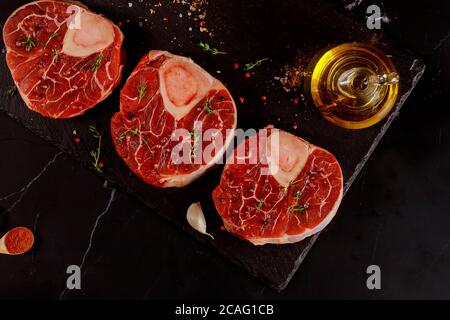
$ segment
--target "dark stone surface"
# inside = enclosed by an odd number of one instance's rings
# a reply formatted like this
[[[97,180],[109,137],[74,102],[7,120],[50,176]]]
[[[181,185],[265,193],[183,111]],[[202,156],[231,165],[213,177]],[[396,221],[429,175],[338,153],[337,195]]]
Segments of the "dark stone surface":
[[[153,18],[154,25],[145,24],[139,28],[134,20],[122,27],[126,40],[124,47],[130,53],[126,68],[131,69],[149,48],[162,48],[181,55],[180,48],[186,51],[196,61],[201,61],[207,70],[224,69],[219,78],[227,84],[235,97],[246,96],[247,103],[238,105],[238,118],[239,128],[257,130],[271,124],[302,137],[330,151],[336,156],[342,167],[346,193],[389,126],[398,115],[401,108],[423,73],[424,67],[422,62],[379,32],[370,31],[347,16],[335,10],[325,2],[315,3],[322,8],[318,11],[306,2],[291,1],[280,4],[273,0],[261,0],[252,2],[237,2],[217,1],[208,8],[209,24],[220,26],[214,29],[215,37],[222,40],[221,49],[229,54],[211,58],[198,48],[197,34],[187,32],[185,23],[180,26],[176,17],[180,5],[166,5],[158,8],[158,15]],[[286,286],[316,240],[318,234],[297,244],[280,246],[274,245],[254,246],[220,230],[222,223],[216,212],[211,199],[211,192],[219,182],[222,166],[185,188],[177,189],[155,188],[146,184],[136,177],[116,154],[108,129],[111,115],[118,110],[118,89],[112,96],[84,115],[74,119],[56,120],[44,118],[27,109],[19,96],[3,100],[0,108],[33,132],[52,143],[92,170],[90,151],[96,149],[96,142],[88,128],[94,122],[104,134],[101,161],[105,164],[102,177],[121,190],[134,196],[148,206],[151,212],[159,214],[173,222],[270,285],[279,290]],[[376,38],[377,45],[390,55],[402,80],[397,103],[388,118],[373,127],[363,130],[346,130],[332,125],[323,118],[315,107],[303,103],[295,107],[291,101],[295,95],[286,93],[279,82],[274,82],[274,75],[281,75],[280,67],[289,61],[295,60],[300,52],[305,65],[312,60],[319,50],[339,43],[352,41],[369,42]],[[84,1],[91,7],[98,8],[98,12],[105,13],[114,21],[125,21],[132,16],[136,19],[145,8],[144,4],[135,3],[132,7],[123,7],[123,2],[98,3],[94,1]],[[214,240],[199,234],[189,227],[183,214],[191,203],[201,201],[207,216],[209,232],[214,235]],[[257,69],[252,80],[246,79],[242,73],[232,69],[233,61],[249,61],[260,54],[273,60]],[[0,68],[3,72],[0,81],[4,93],[11,81],[5,62]],[[337,24],[317,23],[325,15],[331,21],[339,21],[346,26],[338,29]],[[164,24],[168,27],[165,36],[158,39],[153,38],[156,31],[164,28]],[[1,10],[5,19],[17,4]],[[270,97],[267,104],[261,103],[259,97],[266,94]],[[270,10],[272,19],[266,20],[263,15],[265,10]],[[74,144],[74,129],[82,142]],[[158,21],[159,16],[170,17],[168,22]],[[237,38],[233,37],[241,30],[249,30]],[[302,12],[305,17],[299,21],[297,17],[297,12]],[[244,18],[240,19],[233,12],[237,12]],[[140,43],[139,50],[135,49],[136,43]]]
[[[449,58],[448,19],[445,5],[408,6],[406,10],[397,4],[385,3],[385,10],[392,20],[385,29],[395,39],[425,58],[428,68],[425,77],[406,104],[399,119],[394,123],[347,196],[337,217],[321,236],[286,291],[278,294],[159,217],[133,199],[119,192],[115,193],[96,176],[39,139],[3,114],[0,115],[0,139],[2,154],[0,161],[0,207],[11,211],[4,215],[0,227],[2,232],[15,225],[26,225],[36,229],[37,245],[31,253],[18,257],[1,257],[0,270],[4,276],[0,281],[0,296],[7,298],[58,298],[65,287],[65,268],[70,264],[83,264],[83,290],[64,293],[63,298],[186,298],[190,297],[275,298],[450,298],[449,280],[450,242],[448,235],[449,214],[449,113],[448,108]],[[382,291],[367,291],[365,269],[371,264],[380,265],[382,272]],[[357,9],[349,13],[361,18]],[[418,16],[424,22],[415,27]],[[17,190],[24,191],[3,199]],[[407,34],[398,30],[411,29]]]

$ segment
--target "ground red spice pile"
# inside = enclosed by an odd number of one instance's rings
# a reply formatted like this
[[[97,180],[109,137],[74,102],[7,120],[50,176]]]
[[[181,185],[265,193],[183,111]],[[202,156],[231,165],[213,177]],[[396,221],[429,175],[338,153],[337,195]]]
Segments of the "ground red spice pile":
[[[7,249],[10,254],[19,254],[24,253],[32,247],[34,242],[34,238],[33,234],[29,229],[21,227],[17,227],[19,228],[15,228],[8,232],[5,238],[5,245]]]

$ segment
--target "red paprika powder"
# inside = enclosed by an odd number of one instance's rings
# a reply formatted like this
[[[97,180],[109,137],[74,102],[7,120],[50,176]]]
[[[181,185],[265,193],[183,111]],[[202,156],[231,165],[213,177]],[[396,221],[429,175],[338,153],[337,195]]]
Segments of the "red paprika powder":
[[[9,231],[6,235],[4,240],[5,246],[9,253],[15,255],[24,253],[31,249],[34,243],[34,236],[32,232],[28,229],[23,227],[18,227]]]

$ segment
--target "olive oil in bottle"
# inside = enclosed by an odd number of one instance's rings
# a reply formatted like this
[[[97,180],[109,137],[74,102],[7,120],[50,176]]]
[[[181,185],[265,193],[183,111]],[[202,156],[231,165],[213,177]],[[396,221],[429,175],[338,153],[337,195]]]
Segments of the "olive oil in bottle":
[[[399,84],[399,77],[395,67],[387,56],[380,50],[370,45],[358,43],[346,43],[333,48],[325,52],[316,63],[310,79],[310,92],[312,100],[327,120],[340,127],[351,129],[360,129],[369,127],[377,123],[386,117],[393,107],[397,99]]]

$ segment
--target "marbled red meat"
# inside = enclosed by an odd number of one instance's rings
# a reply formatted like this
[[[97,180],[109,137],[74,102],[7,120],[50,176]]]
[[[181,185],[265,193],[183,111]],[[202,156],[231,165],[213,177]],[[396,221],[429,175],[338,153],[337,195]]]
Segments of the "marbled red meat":
[[[25,5],[16,10],[7,20],[3,29],[3,38],[7,50],[6,61],[19,92],[28,107],[46,117],[55,118],[69,118],[82,114],[109,96],[120,80],[124,62],[122,48],[123,36],[119,28],[106,18],[70,1],[36,1]]]
[[[111,123],[112,137],[119,155],[136,175],[146,182],[158,187],[183,187],[199,177],[209,168],[222,159],[223,153],[233,140],[237,117],[236,106],[229,92],[221,82],[214,78],[190,59],[161,51],[152,51],[144,56],[127,81],[125,87],[121,90],[120,111],[113,116]],[[189,147],[188,161],[179,161],[173,157],[180,143]],[[208,141],[200,141],[202,136],[207,139],[208,132],[215,132]],[[212,149],[209,157],[205,157],[206,151]],[[177,132],[184,134],[174,138]]]
[[[225,228],[231,233],[256,245],[294,243],[321,231],[333,218],[340,204],[343,193],[343,178],[341,169],[336,159],[332,154],[297,137],[277,129],[267,128],[264,135],[262,130],[258,135],[244,141],[234,152],[224,169],[220,183],[213,192],[213,199],[216,207],[223,220]],[[241,164],[237,163],[238,148],[242,150],[240,154]],[[260,145],[251,143],[252,139],[256,139]],[[263,149],[265,150],[260,156],[254,157]]]

